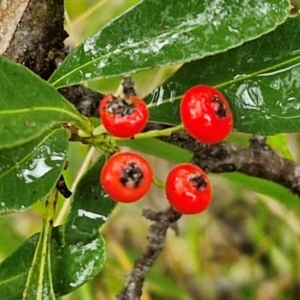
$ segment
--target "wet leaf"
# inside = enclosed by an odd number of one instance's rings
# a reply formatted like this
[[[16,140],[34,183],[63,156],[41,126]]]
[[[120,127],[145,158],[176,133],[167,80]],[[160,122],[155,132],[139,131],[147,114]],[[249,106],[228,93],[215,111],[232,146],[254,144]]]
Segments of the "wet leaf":
[[[151,103],[151,110],[150,117],[152,121],[172,124],[176,125],[180,123],[178,111],[179,101],[185,91],[196,84],[207,84],[215,86],[221,90],[229,101],[233,111],[236,131],[266,135],[271,135],[279,133],[300,131],[300,116],[299,112],[300,94],[300,49],[298,41],[300,40],[300,17],[289,20],[274,31],[256,40],[246,43],[240,47],[218,55],[189,63],[180,68],[171,78],[149,96],[147,101]]]
[[[85,131],[92,131],[90,121],[82,115],[51,86],[22,65],[11,62],[0,55],[0,149],[5,148],[11,148],[29,141],[36,138],[51,128],[59,127],[61,123],[70,122]]]
[[[184,1],[171,0],[165,1],[144,0],[121,16],[111,22],[101,30],[89,38],[69,55],[60,67],[52,76],[49,81],[57,88],[99,78],[115,76],[153,67],[190,61],[227,50],[271,31],[277,26],[285,21],[288,15],[290,5],[289,1],[259,0],[242,1],[212,0],[200,1],[196,0]]]
[[[58,129],[53,131],[44,133],[43,135],[23,145],[10,149],[4,149],[0,150],[0,214],[23,210],[37,201],[43,198],[52,190],[64,168],[66,160],[66,156],[68,147],[67,132],[63,129]]]
[[[61,296],[67,294],[76,289],[93,278],[100,272],[103,267],[106,257],[105,241],[101,234],[97,233],[90,239],[86,240],[70,245],[62,244],[62,235],[63,229],[59,232],[57,231],[53,234],[56,235],[55,243],[53,239],[51,258],[52,257],[52,263],[53,283],[56,296]]]
[[[53,278],[45,277],[40,273],[36,273],[32,275],[41,275],[40,279],[46,284],[53,285],[56,298],[69,293],[83,284],[89,281],[97,274],[101,271],[106,257],[106,252],[103,238],[99,233],[87,242],[80,242],[74,245],[67,246],[62,244],[62,240],[61,231],[54,227],[51,243],[51,251],[47,250],[47,256],[51,258],[51,265],[39,265],[39,267],[44,267]],[[33,289],[33,285],[26,286],[26,282],[29,275],[28,272],[32,265],[35,259],[41,259],[40,255],[34,258],[35,251],[41,234],[36,234],[27,240],[13,253],[0,263],[0,292],[2,299],[9,300],[21,299],[26,288]],[[53,299],[53,289],[50,294],[44,294],[42,298],[38,298],[34,295],[29,299]]]
[[[115,206],[116,202],[109,198],[105,193],[99,183],[100,172],[105,162],[105,157],[101,156],[99,160],[88,170],[79,183],[72,199],[71,208],[66,221],[64,235],[66,245],[67,244],[74,244],[91,238],[96,235],[100,228],[107,220]]]

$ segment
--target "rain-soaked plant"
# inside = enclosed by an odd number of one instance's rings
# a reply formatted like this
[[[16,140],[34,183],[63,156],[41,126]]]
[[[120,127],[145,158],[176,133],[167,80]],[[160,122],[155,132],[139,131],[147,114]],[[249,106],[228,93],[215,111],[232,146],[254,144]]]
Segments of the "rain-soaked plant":
[[[63,26],[63,1],[44,0],[42,8],[35,0],[25,0],[16,8],[15,3],[3,0],[0,4],[0,212],[4,220],[8,214],[27,210],[41,199],[45,204],[42,229],[27,240],[0,263],[0,294],[2,299],[53,299],[68,294],[93,278],[103,267],[106,257],[105,240],[101,232],[102,226],[107,222],[116,205],[99,183],[99,175],[108,158],[124,146],[176,163],[193,163],[202,168],[200,175],[191,174],[189,184],[198,190],[210,188],[205,173],[223,173],[236,172],[267,180],[265,185],[277,183],[285,188],[276,187],[286,199],[252,184],[252,188],[271,196],[291,209],[299,210],[297,199],[300,194],[300,165],[286,156],[286,144],[282,133],[298,132],[300,128],[299,106],[300,100],[300,19],[297,14],[297,2],[293,8],[288,0],[273,0],[228,1],[222,0],[161,1],[143,0],[96,32],[72,51],[66,50],[63,43],[66,36]],[[227,142],[205,144],[188,135],[181,124],[179,105],[184,92],[197,85],[213,86],[225,96],[230,106],[234,120],[234,132],[252,134],[249,147]],[[94,80],[119,76],[123,77],[123,98],[106,106],[108,113],[124,116],[131,115],[135,108],[131,99],[137,95],[129,74],[175,64],[181,65],[172,75],[144,98],[149,110],[149,119],[146,128],[144,122],[136,134],[116,137],[108,133],[98,117],[98,106],[104,96],[81,85]],[[163,248],[168,227],[178,232],[177,223],[182,214],[167,205],[164,199],[166,208],[163,212],[144,211],[142,215],[154,222],[149,231],[147,247],[128,276],[124,288],[118,295],[118,299],[137,299],[141,296],[145,277]],[[99,155],[78,182],[71,183],[72,189],[65,182],[64,171],[74,163],[68,156],[69,143],[81,143]],[[114,178],[122,178],[117,196],[122,198],[127,189],[139,187],[144,178],[139,163],[127,163]],[[215,97],[212,104],[221,118],[229,112],[221,107],[219,99]],[[57,206],[59,195],[71,199],[69,210]],[[271,145],[281,140],[282,156],[273,151]],[[266,137],[272,135],[279,137],[269,141]],[[113,191],[113,182],[105,183]],[[155,179],[156,186],[163,186],[159,180]],[[92,162],[89,156],[85,162]]]

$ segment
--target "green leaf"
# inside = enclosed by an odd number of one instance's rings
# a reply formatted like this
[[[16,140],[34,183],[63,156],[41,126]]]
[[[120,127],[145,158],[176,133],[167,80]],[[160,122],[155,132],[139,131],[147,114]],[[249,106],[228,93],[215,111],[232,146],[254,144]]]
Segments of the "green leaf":
[[[37,299],[35,300],[45,299],[54,300],[56,299],[54,293],[52,280],[51,265],[51,242],[52,222],[53,214],[56,202],[57,192],[55,188],[47,199],[47,211],[44,220],[43,230],[40,234],[39,239],[36,246],[34,255],[29,270],[28,268],[27,278],[23,294],[22,300],[30,300]]]
[[[293,160],[292,154],[291,153],[288,147],[286,136],[283,134],[279,134],[274,136],[269,136],[267,139],[267,144],[273,149],[279,150],[284,158],[291,160]]]
[[[299,197],[291,193],[291,191],[276,183],[266,180],[258,178],[252,177],[239,173],[228,173],[226,174],[222,174],[222,176],[228,179],[235,184],[239,184],[244,189],[250,189],[261,194],[268,196],[274,199],[283,204],[288,208],[296,211],[300,211]]]
[[[162,141],[154,138],[147,139],[123,140],[118,141],[119,146],[126,146],[131,148],[145,153],[151,155],[176,163],[182,163],[191,161],[193,154],[190,152],[179,147]]]
[[[97,233],[93,238],[70,245],[64,245],[62,242],[63,238],[62,234],[63,230],[59,232],[57,231],[53,233],[56,234],[55,243],[53,239],[51,258],[52,256],[52,263],[53,283],[56,296],[61,296],[69,293],[76,289],[93,278],[100,272],[103,267],[106,257],[105,241],[101,234]]]
[[[39,238],[39,234],[36,234],[26,241],[14,252],[3,261],[0,264],[0,294],[2,299],[11,300],[22,299],[24,288],[26,284],[27,273],[32,261],[37,243]]]
[[[115,76],[153,67],[190,61],[227,50],[271,31],[286,20],[290,7],[289,1],[257,0],[242,1],[212,0],[201,1],[197,0],[181,1],[174,0],[164,1],[144,0],[123,15],[114,20],[101,30],[89,38],[68,56],[57,71],[53,74],[49,81],[57,88],[99,78]]]
[[[66,130],[62,129],[58,129],[50,132],[46,132],[41,136],[23,145],[10,149],[4,149],[0,150],[0,214],[17,211],[21,211],[35,202],[45,197],[52,190],[56,183],[65,166],[68,143]]]
[[[83,116],[50,85],[22,65],[11,62],[0,55],[0,149],[5,148],[11,148],[29,141],[38,137],[45,131],[55,127],[59,127],[61,123],[66,123],[70,122],[87,133],[92,131],[90,120]]]
[[[98,234],[88,241],[84,242],[80,242],[74,245],[67,246],[62,244],[62,236],[61,231],[54,227],[51,242],[51,252],[48,248],[46,255],[52,259],[47,262],[50,264],[43,266],[48,272],[52,274],[52,278],[40,276],[45,283],[49,280],[53,281],[53,286],[56,297],[64,295],[79,287],[86,282],[90,281],[103,267],[104,262],[106,258],[106,253],[104,240],[102,236]],[[36,234],[27,240],[13,253],[0,263],[0,294],[2,299],[9,300],[23,299],[22,297],[26,288],[33,291],[34,285],[26,286],[26,281],[28,277],[28,272],[34,262],[35,249],[38,245],[40,234]],[[38,298],[32,294],[31,300],[38,299],[53,299],[53,293],[48,290],[47,294],[43,294],[43,298]],[[38,275],[38,273],[33,273],[32,276]],[[40,263],[39,267],[43,267]]]
[[[100,172],[106,160],[104,156],[101,156],[99,160],[88,170],[79,183],[72,199],[71,208],[66,221],[64,235],[66,245],[67,244],[74,244],[91,238],[96,235],[100,228],[107,220],[115,206],[116,202],[109,198],[109,197],[103,190],[99,183]]]
[[[151,93],[147,99],[150,104],[151,110],[150,117],[152,121],[172,124],[176,125],[180,123],[178,110],[179,102],[184,92],[192,86],[199,84],[206,84],[215,86],[221,90],[229,101],[234,114],[235,126],[235,131],[266,135],[288,132],[297,132],[300,128],[300,116],[299,112],[300,92],[300,54],[298,42],[300,38],[300,17],[290,19],[274,31],[256,40],[246,43],[240,47],[218,55],[189,63],[180,68],[168,81]]]

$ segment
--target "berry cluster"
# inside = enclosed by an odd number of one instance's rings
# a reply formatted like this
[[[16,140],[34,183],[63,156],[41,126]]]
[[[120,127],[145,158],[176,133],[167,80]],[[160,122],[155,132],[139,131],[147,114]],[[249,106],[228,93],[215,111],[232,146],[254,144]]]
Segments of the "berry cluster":
[[[180,104],[180,116],[185,130],[193,137],[203,143],[218,143],[229,135],[233,127],[233,117],[228,103],[222,94],[217,90],[210,86],[199,85],[191,88],[184,95]],[[147,194],[153,181],[153,171],[147,160],[138,154],[130,152],[121,152],[111,156],[103,167],[100,176],[100,182],[105,192],[116,201],[130,203],[138,200]],[[206,173],[199,167],[188,163],[176,165],[169,173],[165,183],[165,192],[170,205],[179,212],[185,214],[193,214],[201,212],[209,206],[212,198],[212,188]],[[130,138],[139,133],[144,129],[149,118],[149,112],[146,103],[136,96],[128,96],[124,99],[108,94],[100,103],[99,110],[101,121],[107,132],[116,137]]]

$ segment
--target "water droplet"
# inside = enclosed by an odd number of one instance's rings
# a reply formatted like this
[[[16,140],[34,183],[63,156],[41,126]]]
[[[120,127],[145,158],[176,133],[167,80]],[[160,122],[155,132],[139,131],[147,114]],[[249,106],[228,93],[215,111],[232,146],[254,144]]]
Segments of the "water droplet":
[[[91,274],[93,269],[94,269],[94,263],[92,259],[88,264],[86,264],[78,271],[74,274],[75,281],[70,283],[69,285],[72,287],[77,287],[86,281],[86,278],[87,274]]]
[[[98,49],[96,44],[95,41],[97,39],[96,37],[97,35],[94,36],[94,37],[87,39],[83,45],[83,50],[85,53],[89,53],[93,56],[96,56],[98,52]]]
[[[156,106],[159,106],[163,101],[165,89],[164,89],[163,86],[157,88],[153,91],[152,96],[152,97],[149,104],[152,105],[150,104],[156,103]]]
[[[263,105],[264,107],[264,99],[261,91],[258,85],[248,83],[244,83],[239,86],[239,87],[236,93],[236,95],[239,99],[242,105],[246,107],[247,109],[260,110]]]
[[[54,153],[54,154],[50,156],[51,161],[63,160],[64,158],[64,154],[63,153],[59,154],[60,153]]]
[[[103,215],[98,214],[91,212],[86,211],[81,209],[78,209],[78,216],[81,217],[86,217],[92,219],[99,219],[99,218],[105,221],[107,220],[107,217]]]
[[[239,33],[239,31],[238,30],[234,28],[229,25],[228,28],[229,31],[232,32]]]
[[[36,178],[40,178],[50,171],[52,168],[45,163],[45,158],[38,158],[33,160],[28,169],[23,169],[18,172],[17,175],[19,178],[23,178],[25,182],[25,183],[29,183],[33,182],[33,181],[32,177]]]

